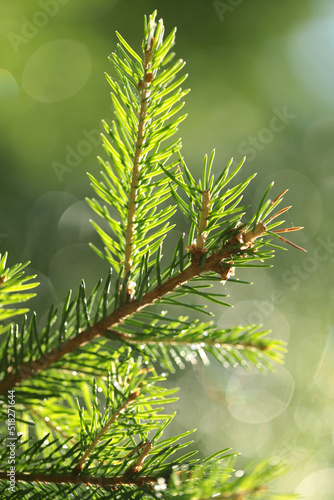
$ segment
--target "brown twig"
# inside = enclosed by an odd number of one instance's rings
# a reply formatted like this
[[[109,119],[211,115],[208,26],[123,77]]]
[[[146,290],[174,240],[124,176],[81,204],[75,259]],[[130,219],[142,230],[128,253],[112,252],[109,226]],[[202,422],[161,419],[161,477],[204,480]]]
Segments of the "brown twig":
[[[129,198],[127,220],[127,224],[125,238],[126,241],[125,246],[124,273],[125,278],[132,269],[132,260],[133,238],[134,232],[135,214],[137,199],[137,190],[138,178],[140,170],[140,162],[144,140],[145,119],[146,117],[147,103],[150,92],[149,88],[150,84],[153,79],[153,75],[150,71],[151,66],[150,63],[152,56],[154,38],[151,38],[150,42],[146,49],[144,63],[144,76],[142,81],[140,81],[138,86],[140,93],[140,98],[141,102],[139,114],[138,126],[133,163],[131,185],[129,194]],[[126,297],[129,302],[131,294],[131,285],[128,281]]]
[[[110,340],[110,334],[116,337],[115,338],[134,345],[138,344],[153,345],[160,344],[174,346],[180,345],[187,346],[196,345],[197,342],[193,340],[187,341],[182,338],[170,338],[166,337],[162,338],[158,338],[147,336],[140,338],[130,334],[124,333],[114,330],[108,330],[108,334],[103,335]],[[214,339],[202,338],[198,344],[203,344],[211,346],[218,346],[223,349],[228,349],[232,347],[238,350],[242,350],[247,349],[256,352],[260,350],[263,351],[268,349],[266,344],[247,342],[239,342],[235,344],[231,343],[222,342],[218,340]]]
[[[142,447],[143,448],[139,456],[135,462],[125,471],[124,476],[129,477],[129,478],[136,474],[138,474],[142,468],[144,462],[152,448],[152,443],[151,441],[147,441]]]
[[[134,486],[141,486],[145,484],[153,484],[157,482],[159,478],[155,476],[134,476],[128,477],[124,475],[120,476],[110,477],[80,476],[75,476],[71,474],[55,474],[33,473],[25,473],[15,472],[15,482],[23,481],[29,483],[36,482],[46,484],[81,484],[99,486],[97,487],[106,488],[115,487],[123,485]],[[215,497],[219,500],[245,500],[252,495],[262,494],[267,491],[267,486],[263,485],[251,489],[233,493],[223,493]],[[0,480],[9,480],[9,472],[0,471]],[[199,500],[209,500],[208,497],[203,497]]]
[[[53,483],[60,484],[82,484],[99,486],[105,488],[121,485],[132,485],[141,486],[144,484],[152,484],[157,481],[157,477],[153,476],[131,477],[120,476],[112,477],[78,476],[71,474],[55,474],[33,473],[25,473],[15,472],[15,481],[24,481],[30,483],[35,482],[47,484]],[[0,471],[0,479],[9,481],[9,472]]]
[[[49,353],[45,353],[43,357],[33,361],[22,363],[18,368],[17,373],[9,374],[0,384],[0,394],[5,394],[8,390],[60,360],[66,355],[88,343],[94,338],[101,335],[107,330],[112,328],[123,321],[134,313],[151,304],[184,283],[197,276],[213,270],[217,271],[218,267],[222,269],[220,265],[221,261],[228,258],[239,250],[235,246],[220,252],[213,253],[207,260],[201,269],[200,263],[193,263],[181,272],[171,277],[163,284],[146,293],[142,298],[140,305],[137,299],[131,301],[120,307],[104,319],[101,320],[88,329],[82,331],[75,337],[69,339],[62,344],[60,348],[54,348]]]
[[[252,244],[255,237],[259,237],[262,233],[258,231],[250,236],[246,233],[248,241],[241,244],[239,240],[243,238],[233,237],[224,245],[220,251],[215,252],[207,258],[203,265],[198,261],[194,261],[186,268],[181,272],[171,277],[161,285],[151,290],[144,295],[140,303],[135,299],[116,309],[108,316],[104,319],[102,319],[88,329],[82,331],[76,336],[65,341],[60,348],[54,348],[39,359],[23,363],[18,368],[17,373],[12,373],[5,377],[0,384],[0,394],[3,394],[23,381],[48,368],[68,354],[90,342],[92,339],[102,335],[107,330],[111,329],[139,310],[153,303],[183,284],[195,277],[208,272],[214,271],[221,275],[222,280],[227,279],[231,269],[229,259],[235,254],[239,253]]]

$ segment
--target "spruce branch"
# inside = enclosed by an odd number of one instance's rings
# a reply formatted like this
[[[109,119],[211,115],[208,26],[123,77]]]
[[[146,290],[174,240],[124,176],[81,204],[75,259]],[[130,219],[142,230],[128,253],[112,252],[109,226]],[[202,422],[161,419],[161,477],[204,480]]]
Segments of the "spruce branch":
[[[268,487],[265,485],[257,486],[251,489],[245,490],[243,492],[231,493],[224,493],[215,497],[216,499],[221,500],[247,500],[248,498],[252,498],[262,496],[267,493]],[[205,498],[204,496],[201,500],[209,500],[210,497]]]
[[[130,301],[114,310],[111,314],[79,333],[74,337],[67,340],[48,352],[43,353],[42,357],[36,359],[30,362],[26,362],[19,365],[15,373],[9,373],[0,384],[0,394],[3,394],[23,381],[48,368],[63,358],[91,341],[98,336],[103,336],[106,331],[110,330],[145,307],[156,302],[198,276],[202,276],[213,271],[221,276],[221,280],[226,281],[233,274],[233,259],[239,256],[243,257],[247,250],[253,251],[255,239],[262,237],[268,228],[260,221],[254,229],[246,230],[237,228],[234,233],[222,246],[220,250],[214,252],[203,262],[194,251],[195,259],[181,272],[176,273],[159,286],[150,290],[142,297],[140,302],[136,299]]]
[[[102,488],[108,486],[140,486],[146,484],[156,483],[159,477],[167,477],[175,464],[196,452],[191,452],[178,458],[170,463],[166,462],[171,455],[189,444],[177,442],[194,431],[188,431],[180,435],[161,440],[162,434],[175,415],[161,415],[158,404],[174,402],[175,398],[170,397],[176,389],[166,389],[157,384],[165,379],[157,375],[154,370],[143,367],[140,361],[128,357],[124,363],[113,361],[107,383],[98,382],[105,396],[105,413],[101,415],[96,389],[94,384],[95,397],[87,419],[79,406],[79,415],[82,431],[80,443],[75,443],[64,456],[56,456],[54,448],[63,447],[57,440],[51,443],[47,442],[45,437],[27,448],[26,443],[21,443],[19,454],[24,456],[24,450],[30,457],[29,462],[19,462],[17,481],[24,481],[53,484],[64,483],[79,484],[95,484]],[[44,460],[49,464],[47,475],[41,470],[38,459],[41,452],[44,456]],[[0,460],[5,464],[9,450],[4,446],[0,452]],[[87,449],[78,459],[78,444]],[[143,441],[142,445],[135,444],[139,437]],[[150,440],[147,439],[148,433],[155,431]],[[94,459],[98,459],[98,466],[93,465]]]
[[[93,441],[92,441],[82,457],[80,459],[78,463],[73,470],[73,474],[76,475],[79,473],[90,455],[94,449],[101,440],[110,427],[116,420],[129,406],[138,396],[140,392],[139,388],[134,392],[130,393],[129,397],[120,406],[115,412],[107,421],[97,434]]]
[[[184,60],[173,61],[174,29],[164,40],[164,25],[154,12],[145,22],[143,56],[138,55],[118,33],[117,50],[109,57],[120,80],[108,77],[115,116],[110,125],[104,122],[103,146],[111,162],[98,158],[102,168],[100,179],[88,174],[98,198],[86,200],[104,224],[92,223],[104,245],[103,250],[91,245],[97,254],[108,261],[112,268],[103,287],[101,279],[88,297],[83,281],[76,296],[69,292],[59,313],[51,306],[44,328],[40,328],[35,314],[24,316],[20,325],[10,324],[1,331],[8,335],[0,351],[1,370],[0,395],[15,387],[16,402],[26,408],[36,421],[49,414],[53,420],[44,422],[56,437],[51,443],[46,434],[40,439],[40,428],[29,427],[33,437],[17,446],[16,480],[20,486],[13,499],[25,494],[35,498],[56,498],[57,493],[65,498],[166,499],[182,496],[185,500],[217,498],[235,500],[280,498],[270,493],[269,483],[285,470],[281,465],[259,464],[240,477],[233,477],[233,454],[226,448],[201,461],[193,457],[197,452],[178,453],[193,442],[182,442],[193,430],[161,440],[166,428],[175,416],[162,414],[163,404],[175,402],[174,391],[159,384],[166,379],[155,372],[155,363],[171,372],[184,361],[208,364],[210,355],[225,365],[255,366],[263,371],[282,361],[285,343],[268,338],[256,325],[220,329],[215,324],[156,310],[155,304],[176,306],[211,315],[202,303],[204,299],[220,306],[227,306],[224,284],[228,281],[243,282],[234,276],[238,267],[266,267],[265,260],[272,257],[277,246],[271,242],[274,237],[303,251],[304,249],[280,235],[303,229],[299,227],[282,228],[280,218],[291,206],[276,211],[286,191],[271,200],[268,196],[273,184],[269,185],[252,217],[248,218],[248,208],[241,205],[243,193],[256,174],[232,185],[244,161],[232,169],[232,159],[216,179],[212,172],[215,151],[205,157],[201,180],[194,179],[181,154],[181,140],[173,137],[186,115],[179,115],[188,91],[180,88],[187,76],[177,76],[184,66]],[[33,295],[25,292],[37,284],[27,284],[22,271],[26,264],[5,269],[6,257],[0,257],[0,320],[6,320],[28,311],[17,307]],[[187,247],[183,231],[167,264],[163,259],[163,240],[174,225],[169,222],[178,208],[185,215],[190,227]],[[8,472],[9,446],[0,447],[0,496],[4,494]],[[187,299],[194,294],[201,303],[193,304]],[[17,423],[25,426],[24,413]],[[295,497],[283,494],[282,500]],[[39,412],[34,405],[43,403]]]
[[[132,477],[140,472],[143,466],[143,464],[149,453],[152,449],[152,441],[148,441],[139,447],[143,449],[142,450],[140,454],[134,463],[125,471],[124,476],[128,477]]]
[[[197,498],[201,500],[209,500],[209,498],[215,498],[235,500],[259,499],[260,500],[297,500],[298,495],[290,494],[276,494],[271,490],[270,483],[286,471],[286,466],[279,464],[271,467],[264,461],[257,464],[246,469],[241,477],[233,477],[233,467],[235,459],[232,457],[226,461],[222,458],[216,457],[214,453],[213,457],[209,457],[192,470],[185,468],[173,473],[169,484],[168,493],[175,496],[182,491],[183,495],[188,499]],[[167,493],[165,498],[169,498]]]
[[[93,221],[92,223],[105,245],[103,251],[92,245],[97,254],[109,262],[118,275],[122,273],[123,281],[120,285],[122,298],[126,302],[133,296],[135,290],[141,289],[139,281],[140,267],[144,257],[148,265],[172,226],[168,221],[175,211],[175,207],[162,205],[170,196],[167,182],[160,167],[161,162],[168,171],[179,163],[173,160],[173,155],[179,152],[181,145],[180,139],[169,141],[167,147],[162,144],[171,138],[186,115],[175,117],[184,105],[181,101],[188,91],[180,89],[186,75],[174,81],[177,74],[184,66],[184,62],[180,60],[172,64],[170,51],[175,42],[175,30],[163,41],[164,27],[162,21],[155,23],[156,11],[146,23],[142,58],[131,48],[119,34],[118,53],[113,53],[110,58],[120,78],[120,83],[107,76],[108,81],[112,89],[111,95],[115,109],[115,119],[110,127],[104,122],[109,137],[103,136],[104,148],[112,160],[112,164],[99,159],[103,168],[101,182],[89,174],[94,189],[102,201],[108,204],[103,206],[95,198],[87,200],[92,209],[109,224],[110,233]],[[118,219],[111,215],[109,207],[118,212]]]
[[[43,356],[30,362],[23,363],[17,367],[17,371],[6,376],[0,384],[0,394],[4,394],[11,388],[32,377],[36,374],[46,369],[77,349],[92,341],[96,336],[103,336],[104,332],[113,328],[138,311],[160,299],[180,286],[186,283],[195,277],[213,271],[219,274],[223,280],[228,278],[232,267],[229,262],[232,256],[245,251],[245,249],[251,247],[256,238],[262,236],[264,230],[261,225],[257,232],[245,233],[238,233],[225,243],[221,250],[213,253],[206,260],[203,266],[200,261],[193,261],[187,268],[171,277],[162,284],[147,292],[142,298],[140,304],[137,299],[132,300],[115,310],[106,318],[99,321],[89,328],[82,331],[74,337],[67,340],[57,347],[48,352],[43,353]],[[246,241],[242,238],[246,237]]]
[[[282,363],[284,354],[286,350],[284,342],[271,339],[266,337],[269,332],[259,330],[257,326],[239,327],[223,330],[218,329],[212,322],[205,323],[196,321],[188,322],[183,318],[166,322],[159,322],[152,320],[147,325],[148,315],[143,318],[137,318],[134,326],[129,322],[125,321],[119,330],[112,330],[105,333],[106,337],[112,340],[116,338],[134,348],[149,359],[159,359],[159,363],[170,372],[174,371],[173,363],[182,368],[183,360],[196,365],[198,357],[205,364],[209,363],[208,356],[213,355],[221,364],[233,366],[237,363],[244,367],[252,365],[263,371],[272,369],[270,362]]]

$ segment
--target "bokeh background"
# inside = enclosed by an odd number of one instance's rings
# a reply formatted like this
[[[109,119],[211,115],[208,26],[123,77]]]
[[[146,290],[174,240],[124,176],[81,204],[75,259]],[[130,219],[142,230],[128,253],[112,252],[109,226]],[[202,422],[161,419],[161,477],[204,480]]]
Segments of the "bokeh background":
[[[97,241],[88,221],[91,215],[83,198],[93,194],[85,172],[98,173],[97,155],[102,153],[99,136],[101,118],[111,121],[113,113],[104,71],[113,72],[107,58],[116,46],[116,28],[137,49],[141,41],[143,16],[158,8],[158,16],[164,18],[167,30],[178,27],[176,53],[187,61],[188,83],[192,90],[187,99],[188,119],[181,125],[180,134],[183,138],[183,153],[194,174],[200,171],[204,154],[216,148],[215,170],[218,174],[232,155],[237,162],[246,154],[248,158],[242,176],[259,172],[248,191],[248,203],[256,203],[271,180],[275,180],[274,195],[289,187],[285,203],[293,206],[286,223],[305,226],[304,231],[295,234],[293,240],[307,249],[307,255],[292,248],[277,253],[274,268],[267,270],[243,270],[238,277],[255,281],[253,286],[226,284],[234,309],[216,309],[216,319],[220,327],[258,322],[273,330],[274,336],[288,341],[289,351],[284,366],[267,376],[215,364],[178,371],[167,383],[180,385],[180,398],[174,432],[197,426],[197,443],[203,456],[228,446],[242,453],[239,464],[255,459],[270,457],[273,463],[282,458],[292,467],[278,485],[281,490],[301,492],[306,499],[328,500],[334,497],[334,463],[333,459],[334,417],[333,260],[334,251],[333,210],[334,174],[334,5],[332,0],[282,0],[275,2],[260,0],[183,1],[61,0],[2,0],[0,7],[0,102],[1,110],[0,253],[9,250],[9,264],[31,260],[29,270],[37,273],[40,282],[39,295],[32,305],[43,315],[50,303],[60,304],[69,288],[76,290],[83,277],[89,287],[106,274],[108,266],[88,249],[87,241]],[[184,228],[181,216],[171,237],[177,237]]]

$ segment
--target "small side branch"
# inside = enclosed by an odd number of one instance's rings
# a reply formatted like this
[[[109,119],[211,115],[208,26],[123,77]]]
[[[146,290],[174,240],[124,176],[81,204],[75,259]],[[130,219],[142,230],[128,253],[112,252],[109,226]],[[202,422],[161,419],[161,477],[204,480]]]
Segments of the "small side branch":
[[[131,182],[129,197],[127,220],[126,235],[124,269],[124,278],[132,271],[132,256],[134,229],[136,204],[137,200],[137,190],[138,178],[140,170],[140,162],[144,141],[145,119],[146,118],[147,102],[150,92],[149,87],[154,75],[150,72],[153,44],[154,39],[152,38],[145,52],[144,69],[144,75],[143,79],[139,84],[140,98],[141,102],[139,116],[137,135],[135,147],[135,153],[133,161],[132,177]],[[127,295],[127,302],[130,299],[131,293],[128,284]]]
[[[55,474],[33,473],[25,473],[15,472],[15,481],[18,482],[23,481],[29,483],[38,482],[36,483],[51,484],[73,484],[92,485],[106,489],[107,489],[123,485],[134,486],[142,486],[145,484],[155,484],[159,479],[155,476],[134,476],[128,477],[125,475],[106,478],[108,477],[82,476],[74,476],[71,474]],[[266,485],[260,485],[251,489],[232,493],[227,492],[214,497],[221,500],[247,500],[250,496],[263,495],[268,489]],[[0,480],[8,480],[9,477],[8,472],[0,471]],[[206,500],[204,497],[202,500]]]
[[[129,478],[139,473],[143,466],[143,464],[148,455],[152,448],[152,443],[151,441],[147,441],[142,447],[143,448],[138,458],[137,459],[134,464],[133,464],[125,471],[124,476]]]
[[[142,298],[140,304],[137,300],[132,300],[115,310],[108,316],[95,324],[89,329],[83,330],[75,337],[69,339],[62,344],[60,348],[55,348],[48,353],[46,353],[39,359],[23,363],[19,366],[16,373],[9,374],[0,384],[0,394],[4,394],[10,389],[16,386],[25,380],[50,367],[67,355],[88,343],[95,337],[103,335],[105,331],[113,328],[118,324],[122,323],[126,318],[145,307],[152,304],[159,299],[195,277],[213,271],[221,275],[223,281],[231,274],[231,257],[236,254],[240,254],[243,250],[250,247],[253,243],[254,239],[262,235],[265,230],[265,227],[261,222],[254,232],[249,232],[245,233],[241,231],[239,235],[233,237],[225,243],[221,250],[215,252],[207,258],[203,265],[197,259],[192,261],[192,264],[181,272],[171,277],[162,284],[146,293]]]
[[[95,438],[89,446],[84,454],[76,466],[73,470],[73,474],[79,474],[81,470],[88,458],[109,428],[117,419],[129,406],[138,396],[140,392],[138,388],[135,392],[132,392],[128,398],[117,410],[108,420],[98,433]]]
[[[198,252],[204,252],[205,248],[204,247],[206,240],[207,234],[204,232],[208,225],[208,219],[210,208],[210,190],[205,190],[202,194],[202,205],[201,209],[199,225],[197,235],[197,240],[196,247]]]
[[[159,338],[151,337],[146,335],[143,337],[139,338],[134,335],[124,333],[113,330],[108,330],[108,334],[103,335],[110,340],[110,334],[116,338],[132,345],[142,344],[149,345],[153,345],[160,344],[172,346],[190,346],[198,344],[204,344],[207,346],[215,346],[224,349],[228,349],[232,347],[238,350],[249,350],[255,352],[269,350],[271,347],[264,344],[253,342],[238,342],[234,343],[222,342],[216,339],[209,339],[204,337],[198,341],[193,340],[189,341],[177,338],[178,337],[168,338],[169,337]]]

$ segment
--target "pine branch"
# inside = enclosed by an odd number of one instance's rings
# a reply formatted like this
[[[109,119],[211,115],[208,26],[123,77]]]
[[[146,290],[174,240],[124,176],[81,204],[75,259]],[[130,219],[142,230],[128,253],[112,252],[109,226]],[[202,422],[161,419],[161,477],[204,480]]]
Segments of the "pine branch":
[[[267,493],[267,486],[263,485],[265,486],[257,486],[251,489],[243,491],[244,492],[230,493],[224,493],[215,497],[216,499],[221,500],[247,500],[248,498],[259,497],[259,496]],[[210,497],[202,497],[201,500],[210,500]]]
[[[127,343],[132,344],[142,344],[144,341],[146,345],[155,345],[159,343],[166,345],[176,346],[179,345],[184,346],[182,345],[188,346],[193,345],[193,341],[175,337],[167,338],[159,338],[155,337],[143,336],[139,338],[133,335],[133,336],[113,330],[108,331],[108,335],[106,335],[106,338],[110,338],[114,336],[118,339],[120,339]],[[217,340],[209,339],[203,339],[202,344],[210,346],[216,345],[224,349],[229,348],[233,345],[234,348],[242,350],[247,349],[257,352],[259,350],[264,350],[267,348],[263,345],[260,345],[251,341],[242,343],[243,342],[239,342],[234,344],[230,343],[217,342]]]
[[[103,136],[104,148],[112,160],[112,164],[99,159],[103,168],[101,182],[89,174],[94,190],[107,205],[102,206],[96,199],[87,200],[92,209],[108,223],[111,234],[94,222],[91,222],[105,245],[104,252],[91,245],[99,256],[108,260],[115,271],[123,276],[123,282],[120,286],[125,301],[129,301],[137,286],[138,269],[145,254],[148,262],[159,248],[168,231],[173,227],[168,221],[175,211],[175,206],[170,206],[159,209],[170,196],[168,181],[162,174],[160,163],[168,170],[176,166],[178,162],[170,162],[172,156],[180,150],[182,142],[178,139],[162,148],[163,142],[171,138],[186,115],[175,117],[185,103],[179,102],[189,91],[182,91],[181,86],[187,75],[174,82],[175,77],[185,64],[181,59],[171,65],[170,51],[175,41],[175,30],[163,41],[164,27],[161,19],[156,25],[154,12],[146,24],[142,58],[131,48],[119,34],[118,54],[114,53],[110,58],[122,83],[116,82],[107,75],[107,79],[112,89],[111,95],[115,109],[115,119],[110,127],[104,123],[109,138]],[[117,210],[120,221],[115,219],[109,212],[108,205]]]
[[[152,458],[150,467],[146,463],[143,467],[143,462],[152,447],[151,442],[147,442],[140,447],[142,451],[137,459],[121,474],[111,475],[102,470],[92,469],[90,474],[85,473],[78,475],[65,471],[63,467],[59,467],[60,472],[55,472],[55,467],[51,466],[47,474],[40,471],[17,471],[14,478],[19,484],[22,482],[39,485],[48,485],[52,488],[59,484],[76,484],[79,488],[85,485],[94,485],[98,489],[91,491],[91,498],[100,498],[98,491],[111,489],[114,493],[113,498],[130,498],[134,497],[151,499],[156,498],[164,498],[168,500],[178,495],[188,500],[195,498],[206,500],[212,497],[226,499],[243,499],[257,498],[263,500],[277,499],[288,500],[298,499],[297,495],[285,494],[281,495],[271,492],[270,483],[285,472],[285,467],[280,464],[271,467],[265,462],[260,463],[253,467],[248,468],[241,477],[233,477],[234,454],[228,449],[218,452],[198,463],[190,463],[186,466],[178,459],[168,467],[157,471],[152,474]],[[8,474],[4,471],[0,471],[0,479],[8,481]],[[39,446],[34,446],[34,449],[30,448],[29,452],[33,455],[37,452]],[[164,441],[165,453],[171,440]],[[79,489],[77,493],[81,499],[83,490]],[[69,449],[64,460],[72,454]],[[132,488],[136,486],[136,492]]]
[[[229,263],[230,258],[235,254],[239,254],[252,245],[254,239],[262,235],[264,231],[263,227],[260,225],[255,232],[250,231],[244,234],[242,239],[242,233],[238,233],[236,237],[233,236],[223,247],[220,251],[212,253],[207,259],[203,266],[199,259],[194,260],[189,267],[171,277],[162,284],[146,293],[142,298],[140,304],[138,300],[132,300],[124,305],[115,310],[106,318],[99,321],[89,328],[82,331],[76,336],[67,340],[58,348],[54,348],[50,351],[42,354],[43,356],[31,362],[23,363],[17,367],[17,373],[13,373],[4,378],[0,385],[0,394],[4,394],[11,388],[32,377],[39,372],[44,370],[85,344],[91,342],[96,336],[102,336],[104,332],[112,328],[143,308],[152,304],[174,290],[178,287],[195,277],[212,271],[218,272],[223,280],[228,279],[232,267]],[[239,239],[242,240],[240,244]]]
[[[182,492],[183,496],[187,499],[197,498],[201,500],[208,500],[212,498],[240,500],[244,500],[256,498],[260,500],[291,500],[299,498],[298,495],[290,494],[276,494],[271,491],[270,483],[286,471],[285,467],[281,464],[270,467],[265,461],[246,469],[241,477],[232,477],[234,470],[232,467],[234,463],[234,458],[230,458],[226,463],[224,459],[219,457],[219,453],[212,456],[206,459],[191,470],[190,467],[174,472],[169,483],[168,493],[165,498],[167,499],[174,494],[174,496]]]
[[[3,394],[23,381],[46,369],[80,347],[90,342],[98,336],[102,336],[108,330],[123,322],[128,317],[165,296],[197,276],[201,276],[212,271],[219,274],[224,282],[234,273],[231,258],[237,256],[243,257],[247,250],[253,250],[254,241],[265,233],[267,229],[265,223],[259,222],[254,229],[245,230],[237,228],[229,239],[225,242],[220,250],[212,253],[203,263],[202,254],[193,246],[193,256],[191,264],[180,272],[172,276],[159,286],[154,288],[143,295],[140,301],[137,299],[127,302],[123,299],[123,304],[106,317],[84,330],[74,337],[67,340],[57,347],[48,352],[42,353],[42,357],[32,361],[23,363],[17,366],[16,373],[9,373],[0,384],[0,394]]]
[[[165,463],[172,454],[190,444],[176,442],[194,431],[189,431],[162,441],[160,439],[165,429],[175,415],[168,416],[160,414],[161,408],[156,406],[163,403],[175,402],[175,398],[168,397],[175,392],[156,385],[165,378],[157,376],[154,370],[143,368],[139,360],[128,358],[125,363],[113,362],[107,384],[100,382],[104,396],[105,414],[101,414],[97,398],[96,386],[94,385],[95,394],[92,407],[87,409],[89,418],[84,418],[83,409],[79,407],[79,414],[81,425],[81,438],[80,445],[86,449],[78,460],[78,445],[74,444],[65,455],[57,455],[56,450],[65,446],[56,440],[52,443],[46,442],[47,436],[27,448],[27,443],[20,443],[18,459],[29,453],[30,458],[29,462],[18,460],[16,480],[21,481],[51,483],[95,484],[99,486],[139,486],[156,482],[158,478],[170,474],[174,465],[197,452],[191,452],[178,458],[170,463]],[[0,448],[1,462],[7,463],[9,450],[5,446]],[[43,473],[40,466],[40,454],[48,465],[48,474]],[[135,441],[139,438],[143,440],[143,444],[138,446]],[[148,432],[155,431],[150,440],[147,439]],[[92,465],[95,459],[99,460],[98,466]],[[0,478],[6,477],[4,472]],[[102,479],[99,483],[98,478]]]
[[[281,363],[286,349],[283,342],[266,338],[267,332],[260,332],[256,326],[240,327],[223,330],[217,328],[212,322],[204,323],[196,321],[189,323],[184,318],[174,319],[166,322],[158,321],[148,313],[141,318],[137,316],[135,321],[127,320],[116,330],[109,331],[104,335],[110,339],[118,339],[135,349],[150,360],[157,360],[167,371],[174,372],[173,363],[182,368],[184,367],[183,360],[196,365],[198,357],[205,364],[209,364],[208,355],[212,355],[225,366],[239,364],[245,368],[252,364],[262,371],[271,370],[271,362]]]
[[[224,364],[254,365],[261,370],[269,369],[271,361],[282,362],[284,342],[270,339],[254,325],[221,330],[211,322],[188,321],[188,317],[171,318],[148,307],[156,303],[176,306],[211,315],[202,303],[182,302],[182,298],[192,295],[226,307],[224,290],[213,293],[209,289],[214,282],[241,281],[233,277],[237,267],[264,267],[263,262],[272,257],[277,246],[271,243],[272,237],[304,250],[280,235],[302,229],[298,227],[282,228],[283,221],[277,219],[291,207],[274,212],[282,200],[286,190],[272,201],[267,197],[274,183],[268,185],[252,218],[244,220],[247,208],[240,205],[245,190],[255,174],[234,185],[230,185],[243,163],[230,171],[232,160],[216,179],[211,173],[215,153],[205,157],[201,180],[195,181],[181,154],[181,140],[172,138],[186,115],[178,115],[188,90],[180,88],[187,75],[175,79],[185,63],[181,60],[172,63],[176,29],[164,39],[163,20],[155,23],[156,11],[145,22],[143,55],[139,56],[118,33],[117,51],[109,57],[120,79],[116,81],[107,76],[116,117],[110,125],[104,122],[103,146],[112,162],[99,159],[102,168],[100,181],[88,174],[99,200],[87,200],[90,206],[103,220],[104,226],[91,222],[104,244],[103,251],[91,245],[96,253],[109,262],[115,275],[113,282],[111,271],[101,291],[101,279],[88,297],[83,281],[75,298],[70,290],[59,313],[51,306],[45,326],[39,329],[36,313],[23,317],[21,325],[10,324],[1,329],[7,336],[0,353],[2,379],[0,395],[15,387],[15,401],[19,406],[17,424],[34,436],[17,447],[15,478],[20,487],[11,497],[15,500],[25,494],[37,499],[57,497],[126,500],[171,499],[181,495],[184,500],[217,498],[234,500],[296,498],[292,495],[272,495],[268,484],[285,470],[281,465],[273,467],[264,462],[247,471],[241,478],[233,475],[233,453],[225,449],[201,461],[193,457],[197,452],[178,453],[193,442],[182,442],[193,430],[161,440],[163,433],[176,414],[161,414],[164,404],[176,401],[175,390],[158,385],[165,380],[154,369],[155,362],[173,373],[175,364],[182,367],[184,360],[195,364],[196,358],[208,365],[210,354]],[[22,270],[27,264],[5,269],[6,255],[0,259],[0,320],[6,320],[28,311],[17,306],[34,295],[26,293],[35,283],[26,283]],[[190,223],[187,247],[184,232],[177,243],[168,265],[162,264],[163,241],[171,227],[170,220],[178,207]],[[43,423],[57,436],[52,442],[25,419],[24,406],[36,421],[49,414],[52,420]],[[6,492],[9,446],[0,447],[0,496]],[[172,197],[176,205],[165,204]],[[75,413],[73,398],[78,402]],[[34,408],[43,401],[43,408]],[[135,360],[131,353],[140,354]]]

